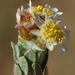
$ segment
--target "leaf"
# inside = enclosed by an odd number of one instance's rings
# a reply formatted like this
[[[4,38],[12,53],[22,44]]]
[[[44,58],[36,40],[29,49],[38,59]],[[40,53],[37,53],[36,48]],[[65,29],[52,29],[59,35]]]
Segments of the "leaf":
[[[36,62],[36,55],[34,51],[30,49],[31,50],[27,50],[24,55],[25,56],[31,61],[34,62]]]
[[[20,51],[18,45],[17,44],[15,45],[16,53],[17,59],[19,59],[20,53]]]
[[[24,45],[23,43],[23,47],[28,50],[30,49],[40,51],[45,51],[38,46],[32,41],[27,41]]]
[[[24,56],[23,56],[19,58],[18,63],[20,66],[25,75],[28,75],[28,65],[27,61]]]
[[[42,51],[46,51],[45,50],[40,48],[39,46],[35,45],[32,47],[32,50]]]
[[[38,62],[40,66],[42,68],[42,72],[43,71],[47,63],[48,59],[48,50],[46,50],[42,52],[38,52]]]
[[[19,58],[20,52],[19,48],[17,44],[15,45],[12,41],[11,44],[13,51],[13,57],[15,62],[17,62]]]
[[[11,46],[13,50],[13,58],[16,63],[17,61],[16,52],[15,45],[12,41],[11,44]]]
[[[28,51],[21,45],[19,45],[20,54],[20,58],[22,56],[24,56],[25,51]]]
[[[16,64],[14,64],[14,75],[22,75],[22,73],[18,65]]]

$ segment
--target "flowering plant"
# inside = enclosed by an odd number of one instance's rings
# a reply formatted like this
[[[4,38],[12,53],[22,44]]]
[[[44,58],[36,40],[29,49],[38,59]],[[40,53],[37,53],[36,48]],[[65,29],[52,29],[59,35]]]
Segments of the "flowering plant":
[[[57,46],[62,45],[65,41],[67,37],[66,36],[67,32],[66,34],[66,27],[65,25],[62,29],[61,25],[60,27],[61,19],[59,19],[59,16],[63,14],[63,12],[61,12],[56,8],[51,8],[51,6],[47,4],[44,6],[39,5],[37,6],[32,6],[32,4],[30,0],[29,3],[29,8],[25,9],[24,8],[22,5],[20,10],[19,7],[16,13],[17,25],[16,24],[15,28],[18,29],[18,40],[17,44],[15,44],[12,42],[11,41],[11,45],[13,49],[13,57],[15,61],[14,70],[14,74],[17,75],[33,75],[37,74],[37,75],[43,74],[43,72],[45,73],[47,61],[48,55],[48,50],[53,51],[55,46]],[[61,48],[62,51],[65,51],[65,48]],[[39,73],[40,71],[40,74]]]

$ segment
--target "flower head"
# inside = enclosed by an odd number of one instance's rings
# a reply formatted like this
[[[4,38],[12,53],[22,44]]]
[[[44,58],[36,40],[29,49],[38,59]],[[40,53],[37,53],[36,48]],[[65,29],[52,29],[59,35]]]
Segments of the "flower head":
[[[60,44],[64,42],[65,36],[65,34],[63,30],[59,28],[53,20],[49,20],[44,23],[46,24],[43,24],[40,30],[40,35],[42,39],[48,43],[52,44],[57,43],[55,44]]]

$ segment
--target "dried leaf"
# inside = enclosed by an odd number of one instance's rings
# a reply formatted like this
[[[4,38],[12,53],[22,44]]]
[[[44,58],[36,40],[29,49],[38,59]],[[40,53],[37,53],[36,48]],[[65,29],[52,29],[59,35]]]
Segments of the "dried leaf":
[[[48,70],[47,65],[44,70],[44,75],[48,75]]]

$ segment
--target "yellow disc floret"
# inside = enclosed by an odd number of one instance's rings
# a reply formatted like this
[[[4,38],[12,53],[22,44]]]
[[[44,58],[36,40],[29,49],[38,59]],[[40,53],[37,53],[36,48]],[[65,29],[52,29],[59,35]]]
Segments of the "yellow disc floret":
[[[62,44],[63,43],[65,38],[65,34],[64,31],[57,26],[56,23],[54,23],[51,19],[51,21],[50,23],[48,19],[48,23],[46,20],[45,24],[43,24],[40,30],[41,35],[40,36],[42,39],[48,43],[54,44],[54,43],[58,44]]]
[[[41,26],[45,26],[45,25],[49,27],[50,28],[57,26],[57,24],[54,20],[50,19],[45,19],[45,23]]]
[[[36,8],[37,10],[41,12],[43,8],[42,6],[38,5]]]
[[[32,10],[35,15],[41,15],[43,7],[41,5],[37,5],[39,6],[32,7]]]
[[[43,8],[42,13],[44,13],[48,15],[49,16],[53,15],[53,12],[48,8]]]
[[[53,14],[53,12],[48,8],[44,8],[43,6],[39,5],[38,6],[32,7],[32,10],[35,15],[47,14],[48,16],[52,16]]]

